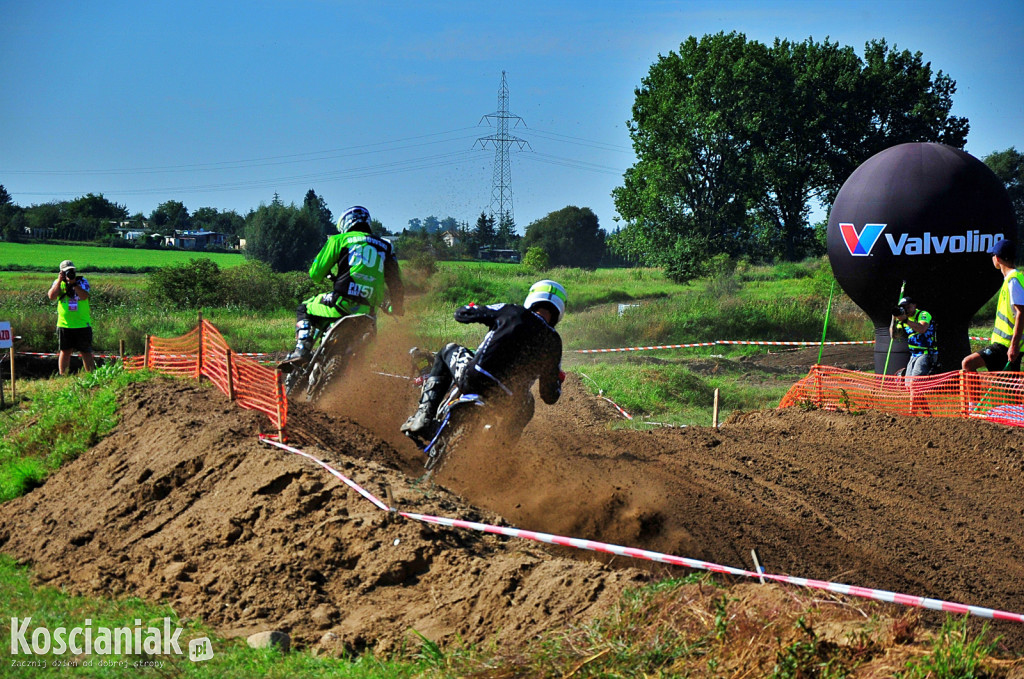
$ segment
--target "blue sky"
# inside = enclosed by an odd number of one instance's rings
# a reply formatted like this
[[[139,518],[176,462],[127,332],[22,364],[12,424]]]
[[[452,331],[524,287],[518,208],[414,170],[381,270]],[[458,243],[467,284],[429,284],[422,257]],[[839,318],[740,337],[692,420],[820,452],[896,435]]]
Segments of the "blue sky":
[[[191,210],[206,206],[243,213],[278,196],[299,204],[310,187],[323,196],[336,216],[350,204],[363,204],[391,230],[428,215],[473,221],[490,206],[495,153],[474,141],[495,133],[481,117],[497,110],[502,71],[507,72],[511,111],[526,123],[511,131],[531,148],[511,154],[514,213],[519,228],[567,205],[591,207],[606,230],[615,227],[611,192],[633,160],[627,130],[634,90],[659,55],[675,50],[687,36],[736,30],[755,40],[829,38],[862,53],[865,41],[877,38],[916,52],[958,82],[953,113],[970,119],[967,150],[978,157],[1013,146],[1024,151],[1024,3],[1018,1],[763,2],[527,1],[509,3],[349,1],[345,0],[151,1],[0,0],[0,180],[20,206],[66,199],[94,192],[146,215],[165,200],[180,200]]]

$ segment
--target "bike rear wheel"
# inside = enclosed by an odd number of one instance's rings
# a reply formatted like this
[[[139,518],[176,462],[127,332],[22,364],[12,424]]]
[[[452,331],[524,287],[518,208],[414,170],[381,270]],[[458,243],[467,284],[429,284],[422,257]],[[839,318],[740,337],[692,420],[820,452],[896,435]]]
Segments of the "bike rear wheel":
[[[311,369],[306,390],[307,400],[314,403],[322,397],[329,386],[342,377],[343,373],[350,368],[359,354],[372,340],[375,335],[375,329],[372,319],[358,323],[352,318],[351,327],[343,328],[344,332],[331,340],[330,346],[325,348],[325,354],[315,372]]]
[[[426,479],[428,479],[443,468],[455,450],[462,446],[469,437],[471,432],[471,423],[468,416],[464,415],[460,410],[452,414],[429,454],[424,466],[427,471]]]

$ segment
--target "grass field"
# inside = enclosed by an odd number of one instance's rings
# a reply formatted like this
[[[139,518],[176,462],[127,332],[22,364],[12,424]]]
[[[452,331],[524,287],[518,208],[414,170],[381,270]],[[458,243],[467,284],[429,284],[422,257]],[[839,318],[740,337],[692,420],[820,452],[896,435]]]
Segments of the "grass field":
[[[212,253],[170,250],[153,250],[82,245],[46,244],[32,243],[28,244],[0,242],[0,269],[6,270],[51,272],[55,273],[60,262],[67,259],[74,261],[80,273],[87,276],[92,272],[110,272],[147,271],[171,264],[183,263],[195,258],[209,258],[221,267],[230,267],[242,264],[245,260],[244,256],[237,254]]]

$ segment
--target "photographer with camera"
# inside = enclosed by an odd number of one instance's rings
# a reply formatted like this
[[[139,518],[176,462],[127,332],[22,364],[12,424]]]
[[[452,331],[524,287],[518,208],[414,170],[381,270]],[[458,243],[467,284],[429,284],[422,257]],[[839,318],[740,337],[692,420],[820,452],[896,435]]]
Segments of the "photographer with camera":
[[[47,292],[48,299],[58,301],[58,320],[57,324],[58,344],[58,373],[65,376],[69,370],[72,351],[76,351],[80,354],[86,370],[91,372],[94,368],[91,320],[89,308],[89,284],[86,278],[77,276],[76,268],[72,260],[65,260],[59,264],[59,275]]]
[[[918,308],[914,300],[908,296],[901,298],[898,305],[891,310],[893,318],[890,327],[890,338],[898,332],[905,334],[910,354],[910,358],[904,375],[908,377],[929,375],[938,365],[938,350],[931,313]]]

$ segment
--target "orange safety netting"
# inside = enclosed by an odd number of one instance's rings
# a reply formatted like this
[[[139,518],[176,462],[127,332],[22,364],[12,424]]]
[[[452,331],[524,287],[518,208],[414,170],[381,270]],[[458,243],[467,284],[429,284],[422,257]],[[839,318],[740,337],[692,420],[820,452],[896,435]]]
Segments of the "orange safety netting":
[[[813,367],[807,376],[793,385],[781,401],[779,407],[803,406],[834,410],[876,410],[903,415],[929,417],[970,417],[1016,426],[1024,426],[1024,373],[1010,372],[983,373],[962,371],[908,378],[892,375],[878,375],[819,365]]]
[[[233,352],[219,331],[208,321],[202,320],[196,328],[182,336],[175,338],[148,337],[145,355],[124,359],[125,368],[133,370],[146,368],[168,375],[193,378],[206,377],[239,406],[265,413],[279,432],[284,432],[287,415],[287,400],[277,371],[263,366],[250,359],[239,356]]]

